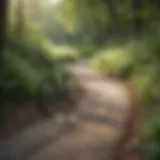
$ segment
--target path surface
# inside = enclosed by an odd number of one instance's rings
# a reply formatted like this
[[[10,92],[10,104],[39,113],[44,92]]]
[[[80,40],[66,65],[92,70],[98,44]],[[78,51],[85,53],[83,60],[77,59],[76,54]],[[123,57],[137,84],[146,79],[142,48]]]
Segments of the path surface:
[[[31,160],[104,160],[112,160],[111,154],[115,145],[116,145],[119,136],[123,130],[124,124],[128,116],[130,107],[130,103],[127,91],[124,84],[121,82],[110,80],[106,80],[102,77],[87,67],[86,62],[80,62],[72,65],[68,67],[70,71],[84,89],[86,93],[85,95],[73,112],[73,113],[67,116],[60,115],[34,127],[29,129],[25,131],[20,135],[15,137],[5,145],[0,145],[0,160],[14,160],[18,159]]]

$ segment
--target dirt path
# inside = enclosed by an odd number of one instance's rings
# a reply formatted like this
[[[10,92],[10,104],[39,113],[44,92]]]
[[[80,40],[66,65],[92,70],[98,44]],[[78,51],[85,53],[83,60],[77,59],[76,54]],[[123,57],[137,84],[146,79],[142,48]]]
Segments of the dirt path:
[[[118,138],[122,131],[128,115],[130,107],[130,103],[127,91],[124,84],[121,82],[110,80],[106,80],[95,72],[88,68],[86,64],[81,62],[67,67],[70,71],[84,89],[86,92],[86,94],[75,109],[72,114],[68,115],[69,116],[60,115],[47,121],[42,124],[36,125],[33,129],[33,127],[24,131],[19,135],[11,139],[8,143],[4,142],[0,146],[0,160],[14,160],[18,159],[31,160],[96,160],[112,160],[111,155],[112,151],[118,140]]]

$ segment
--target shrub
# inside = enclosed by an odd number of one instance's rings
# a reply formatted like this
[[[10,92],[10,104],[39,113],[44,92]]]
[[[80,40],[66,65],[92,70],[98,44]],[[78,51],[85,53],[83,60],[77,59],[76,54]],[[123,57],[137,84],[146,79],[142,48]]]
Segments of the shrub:
[[[68,87],[68,83],[70,79],[70,75],[65,68],[63,64],[56,60],[55,56],[51,58],[51,53],[48,53],[46,48],[42,44],[47,43],[46,39],[41,39],[37,40],[35,35],[31,37],[25,37],[19,38],[13,35],[8,36],[7,46],[4,55],[4,63],[2,67],[1,65],[1,70],[0,74],[1,78],[0,85],[1,94],[5,93],[3,97],[0,101],[1,101],[1,108],[3,104],[9,100],[17,98],[17,99],[34,98],[38,91],[40,87],[42,94],[52,98],[53,99],[57,100],[60,96],[63,97],[63,92],[65,92],[67,87]]]
[[[129,54],[128,53],[126,48],[110,48],[112,49],[104,50],[103,50],[97,53],[95,57],[91,61],[90,65],[97,70],[104,73],[104,74],[113,75],[120,77],[127,77],[131,74],[132,70],[132,62]]]
[[[144,125],[141,130],[141,145],[146,155],[146,159],[151,160],[160,160],[160,152],[159,154],[160,148],[160,120],[159,116],[160,110],[160,78],[160,47],[159,43],[160,37],[160,29],[153,29],[146,31],[140,40],[133,41],[125,46],[121,47],[110,48],[106,50],[102,50],[101,52],[97,52],[95,56],[91,61],[90,65],[94,68],[108,74],[112,73],[113,74],[122,77],[126,74],[129,79],[133,81],[133,84],[144,106],[144,114],[145,116],[144,121]]]

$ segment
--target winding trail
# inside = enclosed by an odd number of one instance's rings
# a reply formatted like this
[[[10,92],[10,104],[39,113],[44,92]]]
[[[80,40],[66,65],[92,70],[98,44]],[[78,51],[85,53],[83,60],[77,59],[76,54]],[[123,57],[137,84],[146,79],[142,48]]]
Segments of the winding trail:
[[[74,63],[76,64],[66,65],[74,77],[85,91],[85,95],[79,103],[71,114],[67,115],[60,114],[39,124],[29,128],[20,133],[20,134],[13,137],[9,140],[0,143],[0,160],[112,160],[113,149],[118,141],[119,137],[124,130],[124,125],[128,118],[131,105],[130,99],[126,88],[125,83],[115,80],[105,79],[101,76],[96,73],[88,67],[86,62],[85,62]]]

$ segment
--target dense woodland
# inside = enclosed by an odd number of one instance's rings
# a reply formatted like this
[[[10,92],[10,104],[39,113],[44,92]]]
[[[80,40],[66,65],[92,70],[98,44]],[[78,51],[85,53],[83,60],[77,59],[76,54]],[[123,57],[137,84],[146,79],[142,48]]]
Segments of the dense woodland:
[[[5,115],[12,107],[11,103],[16,102],[19,98],[23,101],[30,99],[37,101],[42,100],[54,95],[55,102],[59,97],[66,98],[62,93],[67,92],[70,76],[62,65],[67,61],[71,61],[86,57],[90,57],[90,66],[96,70],[107,75],[112,75],[119,78],[130,79],[133,83],[143,105],[144,119],[144,125],[141,131],[141,140],[140,144],[143,149],[148,160],[160,160],[160,119],[159,115],[160,111],[160,45],[160,20],[159,16],[160,8],[160,0],[93,0],[63,0],[59,1],[43,0],[0,0],[0,7],[1,11],[0,18],[0,57],[1,62],[0,73],[0,90],[1,94],[0,105],[0,118],[2,122]]]

